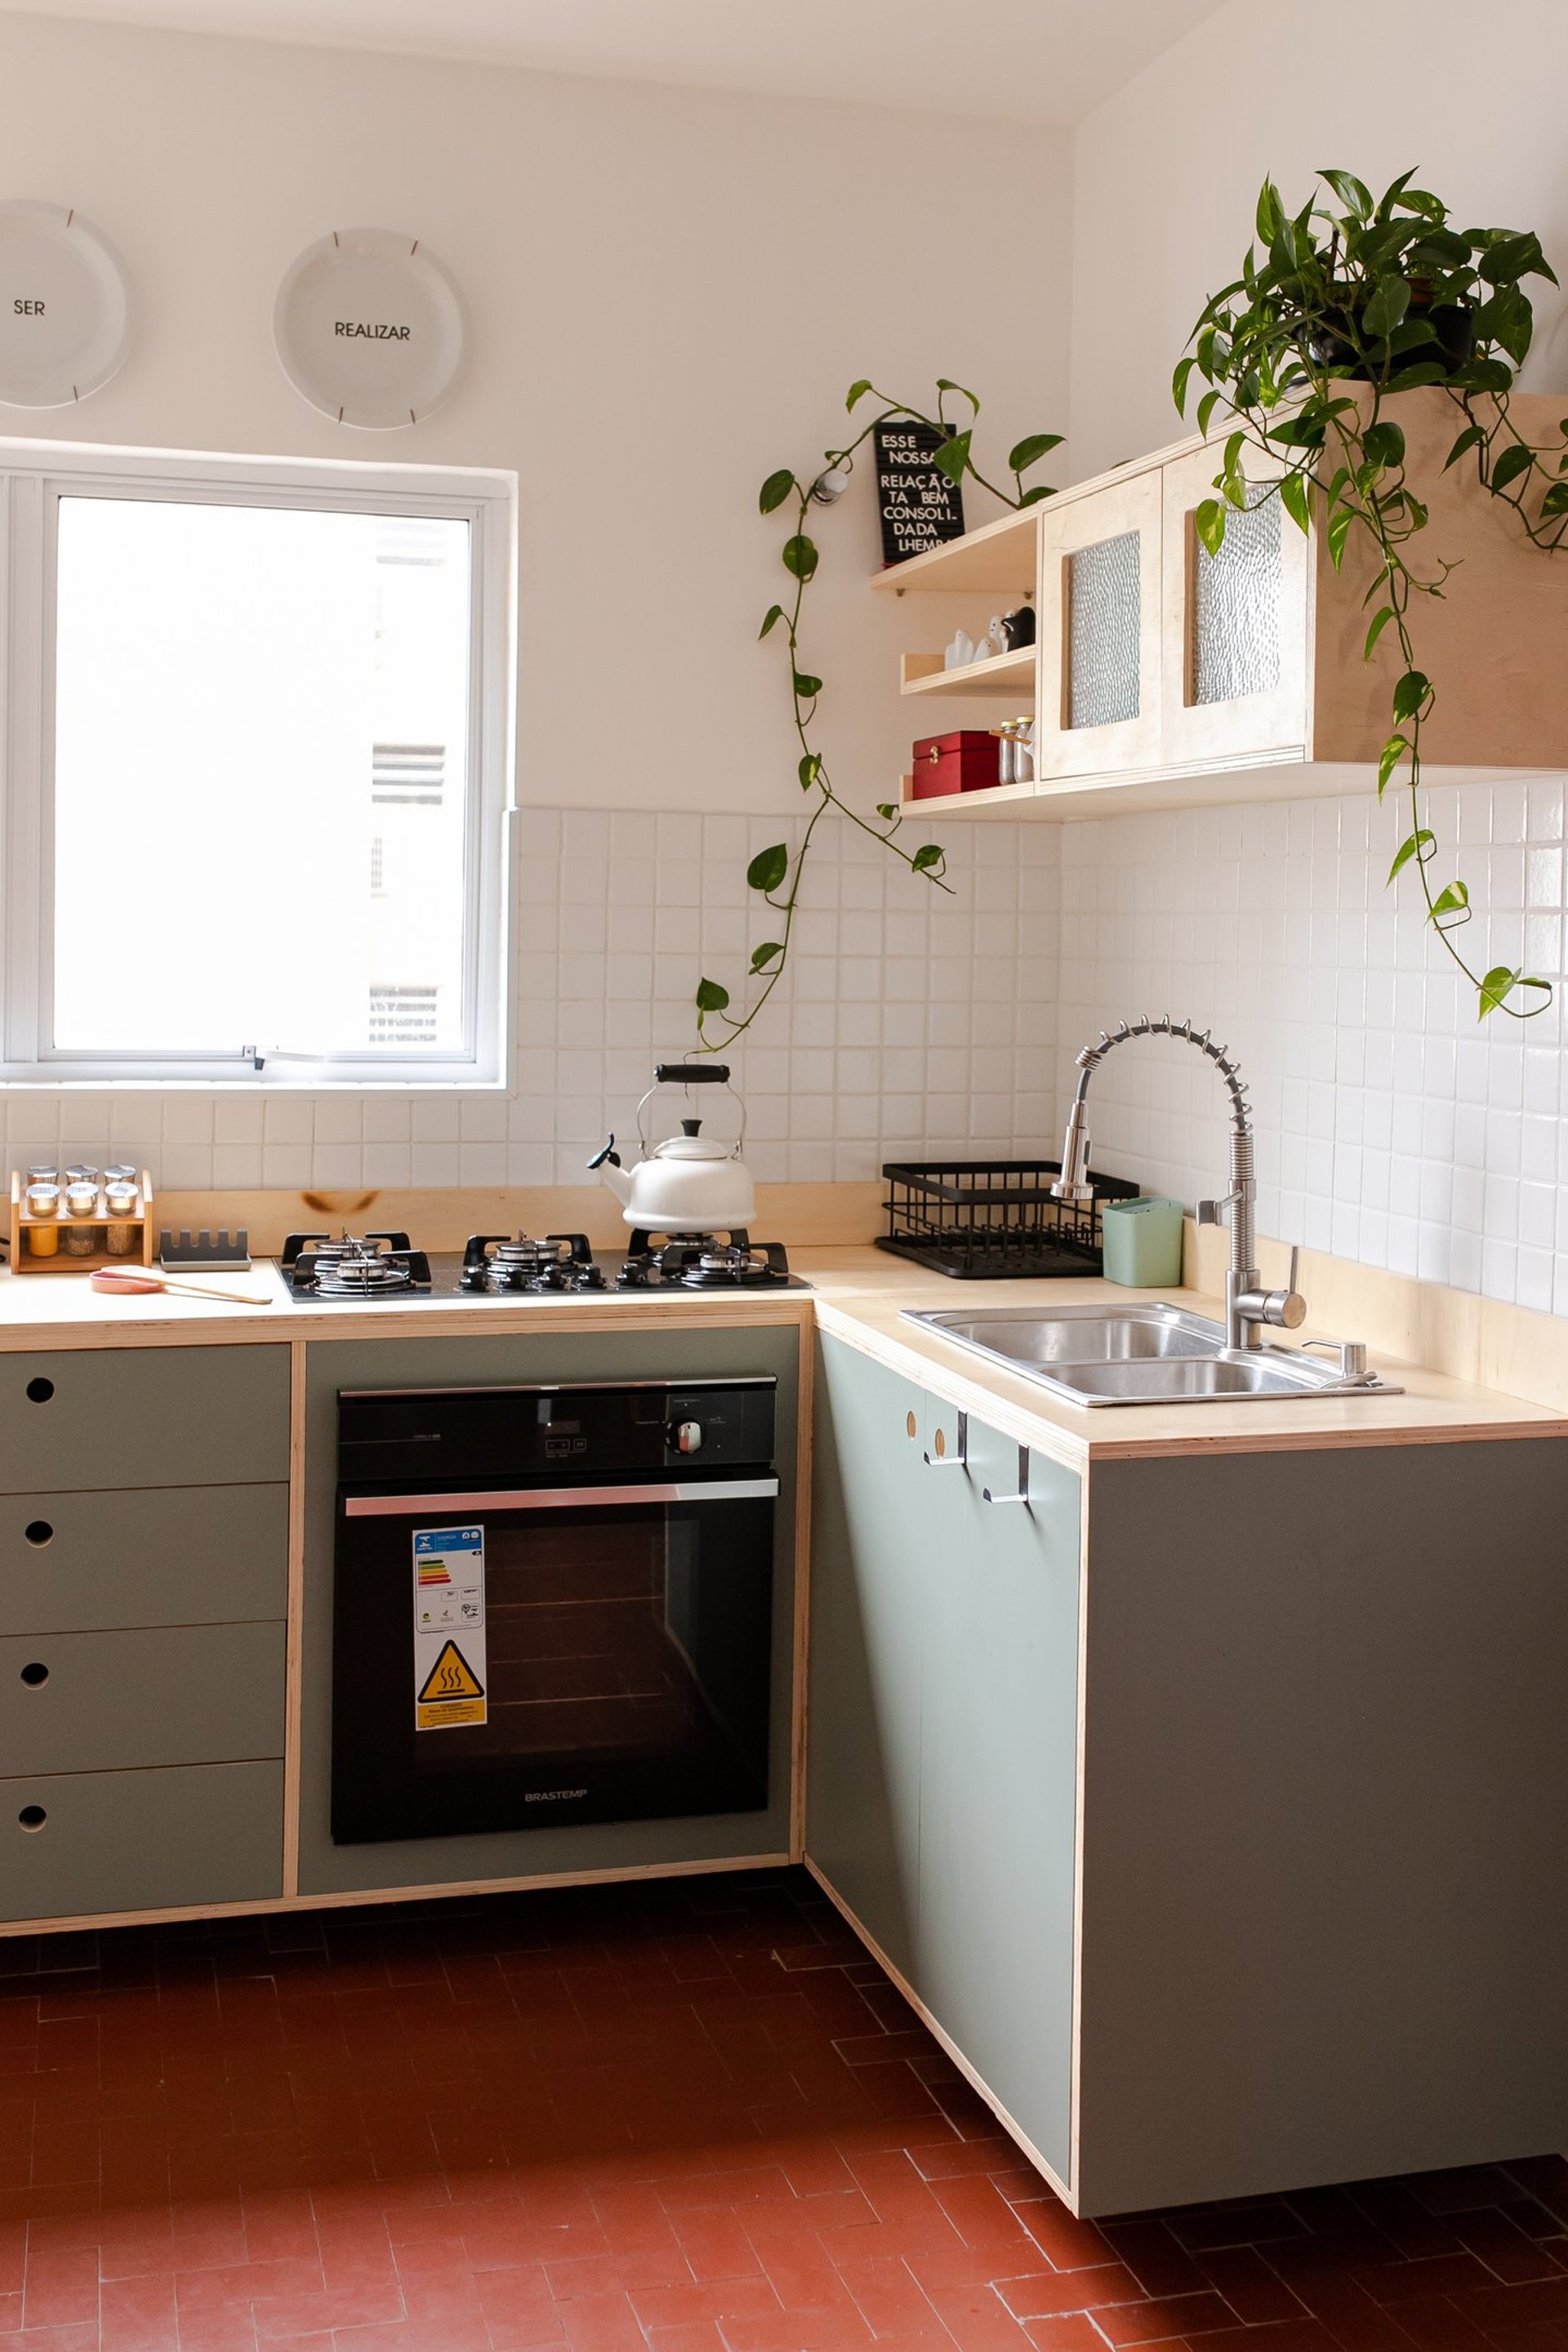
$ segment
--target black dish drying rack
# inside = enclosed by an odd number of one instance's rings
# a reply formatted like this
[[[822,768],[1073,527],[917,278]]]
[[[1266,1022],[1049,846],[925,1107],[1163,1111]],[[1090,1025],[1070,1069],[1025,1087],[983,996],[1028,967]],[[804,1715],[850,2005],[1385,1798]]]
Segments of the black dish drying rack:
[[[877,1237],[879,1246],[952,1277],[967,1279],[1083,1277],[1101,1271],[1100,1203],[1138,1198],[1138,1184],[1089,1171],[1095,1196],[1088,1204],[1055,1200],[1049,1189],[1061,1166],[1051,1160],[885,1163],[881,1173],[889,1185],[888,1233]]]

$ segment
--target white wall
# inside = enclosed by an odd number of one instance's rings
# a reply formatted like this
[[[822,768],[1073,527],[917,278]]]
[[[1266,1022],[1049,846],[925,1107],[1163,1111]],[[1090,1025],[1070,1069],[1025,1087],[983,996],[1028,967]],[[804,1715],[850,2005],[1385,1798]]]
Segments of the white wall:
[[[1384,886],[1407,814],[1368,797],[1066,827],[1062,845],[1058,1089],[1070,1086],[1073,1052],[1124,1010],[1190,1013],[1231,1045],[1255,1090],[1262,1231],[1378,1265],[1568,1314],[1568,1218],[1559,1214],[1559,1181],[1568,1181],[1568,1097],[1563,1090],[1563,789],[1503,782],[1429,794],[1430,820],[1458,857],[1479,910],[1466,952],[1559,979],[1559,1003],[1533,1022],[1475,1021],[1475,1001],[1424,928],[1414,893]],[[1350,167],[1378,189],[1413,163],[1464,221],[1535,228],[1568,278],[1568,164],[1556,96],[1568,65],[1568,16],[1550,0],[1500,0],[1483,23],[1450,0],[1320,0],[1309,34],[1234,0],[1088,120],[1076,141],[1072,446],[1079,473],[1181,436],[1168,382],[1190,323],[1210,291],[1237,274],[1266,171],[1298,205],[1318,164]],[[1093,1131],[1101,1161],[1188,1200],[1223,1188],[1225,1121],[1214,1076],[1182,1048],[1150,1042],[1121,1048],[1093,1082]],[[1544,287],[1528,383],[1542,390],[1568,385],[1568,338],[1562,299]]]
[[[5,191],[79,205],[122,249],[137,299],[137,345],[121,376],[76,413],[0,411],[0,429],[187,448],[508,467],[521,476],[520,768],[521,797],[540,803],[664,809],[784,808],[799,804],[777,643],[754,646],[760,616],[785,580],[776,557],[785,531],[757,517],[757,486],[779,464],[805,467],[845,430],[844,391],[863,374],[917,400],[943,373],[977,386],[1001,453],[1026,428],[1060,429],[1066,404],[1068,146],[1057,132],[875,110],[548,77],[503,68],[0,16]],[[471,351],[454,399],[426,425],[386,435],[346,430],[310,411],[284,379],[270,346],[272,297],[294,255],[334,226],[406,227],[453,270],[469,313]],[[826,567],[811,599],[833,744],[863,800],[883,799],[910,734],[875,649],[897,642],[896,616],[863,592],[879,555],[864,484],[821,524]],[[1005,224],[1023,191],[1037,224],[1024,300]]]
[[[780,463],[805,468],[845,433],[844,390],[864,373],[917,400],[941,373],[976,384],[993,451],[1033,428],[1060,428],[1067,401],[1068,143],[1058,132],[931,118],[0,15],[7,192],[76,204],[121,247],[136,297],[137,344],[121,376],[75,413],[0,412],[0,429],[122,444],[505,467],[520,475],[519,773],[537,865],[523,877],[512,1098],[57,1095],[14,1089],[0,1103],[7,1156],[118,1145],[175,1186],[528,1181],[577,1171],[589,1130],[624,1122],[654,1056],[686,1050],[700,971],[737,984],[752,944],[740,870],[755,823],[777,839],[801,812],[779,640],[756,646],[759,617],[786,583],[776,556],[786,527],[757,516],[757,486]],[[968,849],[954,850],[966,895],[950,907],[885,859],[886,874],[831,824],[805,900],[799,965],[754,1036],[763,1171],[862,1172],[889,1148],[970,1130],[1010,1141],[1016,1125],[1014,978],[1019,861],[972,888]],[[270,348],[271,299],[292,257],[331,226],[406,227],[447,262],[467,302],[472,347],[449,406],[407,433],[356,435],[313,413],[287,384]],[[888,797],[917,731],[895,690],[904,608],[865,591],[879,554],[867,470],[820,525],[825,566],[812,594],[807,656],[827,679],[821,737],[841,786],[864,808]],[[1049,987],[1039,965],[1030,1034],[1040,1105]],[[1010,230],[1024,195],[1035,226],[1026,293]],[[975,907],[1004,922],[976,943]]]
[[[1317,166],[1349,167],[1379,190],[1412,164],[1463,222],[1534,228],[1568,280],[1568,152],[1562,136],[1561,89],[1568,70],[1568,14],[1556,0],[1500,0],[1482,16],[1461,0],[1318,0],[1306,22],[1231,0],[1086,119],[1075,139],[1071,449],[1075,479],[1183,435],[1169,393],[1171,373],[1204,300],[1239,272],[1262,178],[1272,174],[1291,209],[1306,199]],[[1568,337],[1563,299],[1542,285],[1528,387],[1568,385]]]

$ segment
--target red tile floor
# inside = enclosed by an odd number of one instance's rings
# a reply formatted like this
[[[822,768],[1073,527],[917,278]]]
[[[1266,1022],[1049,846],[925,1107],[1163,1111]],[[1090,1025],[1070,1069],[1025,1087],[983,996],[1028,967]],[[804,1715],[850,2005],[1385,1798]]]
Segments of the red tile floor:
[[[738,1876],[0,1943],[0,2338],[37,2352],[1113,2352],[1146,2345],[1245,2352],[1568,2352],[1568,2164],[1556,2158],[1087,2224],[1074,2221],[1026,2167],[805,1876]]]

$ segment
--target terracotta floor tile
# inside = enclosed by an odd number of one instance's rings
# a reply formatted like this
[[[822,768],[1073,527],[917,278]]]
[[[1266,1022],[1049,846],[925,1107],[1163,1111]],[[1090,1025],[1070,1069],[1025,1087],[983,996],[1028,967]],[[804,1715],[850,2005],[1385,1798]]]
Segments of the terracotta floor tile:
[[[23,2352],[1568,2352],[1568,2160],[1548,2157],[1085,2223],[1069,2215],[802,1874],[738,1875],[18,1941],[0,1957],[0,2329]]]

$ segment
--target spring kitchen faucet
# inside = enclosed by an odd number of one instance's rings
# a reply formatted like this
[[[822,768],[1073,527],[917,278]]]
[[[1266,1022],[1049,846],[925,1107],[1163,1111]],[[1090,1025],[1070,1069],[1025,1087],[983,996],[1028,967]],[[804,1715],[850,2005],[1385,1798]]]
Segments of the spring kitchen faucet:
[[[1050,1189],[1055,1199],[1087,1204],[1094,1197],[1088,1170],[1089,1145],[1086,1107],[1089,1080],[1109,1051],[1133,1037],[1163,1035],[1192,1045],[1214,1063],[1230,1099],[1230,1190],[1223,1198],[1197,1202],[1198,1223],[1219,1223],[1230,1211],[1230,1265],[1225,1286],[1226,1349],[1257,1349],[1264,1325],[1294,1329],[1305,1319],[1307,1303],[1295,1288],[1299,1252],[1292,1248],[1289,1283],[1283,1290],[1263,1291],[1256,1265],[1254,1139],[1246,1099],[1247,1088],[1226,1048],[1213,1045],[1209,1032],[1194,1033],[1190,1019],[1177,1024],[1168,1013],[1152,1020],[1145,1014],[1131,1024],[1123,1018],[1112,1034],[1102,1029],[1097,1045],[1084,1047],[1075,1058],[1079,1076],[1066,1128],[1058,1178]]]

